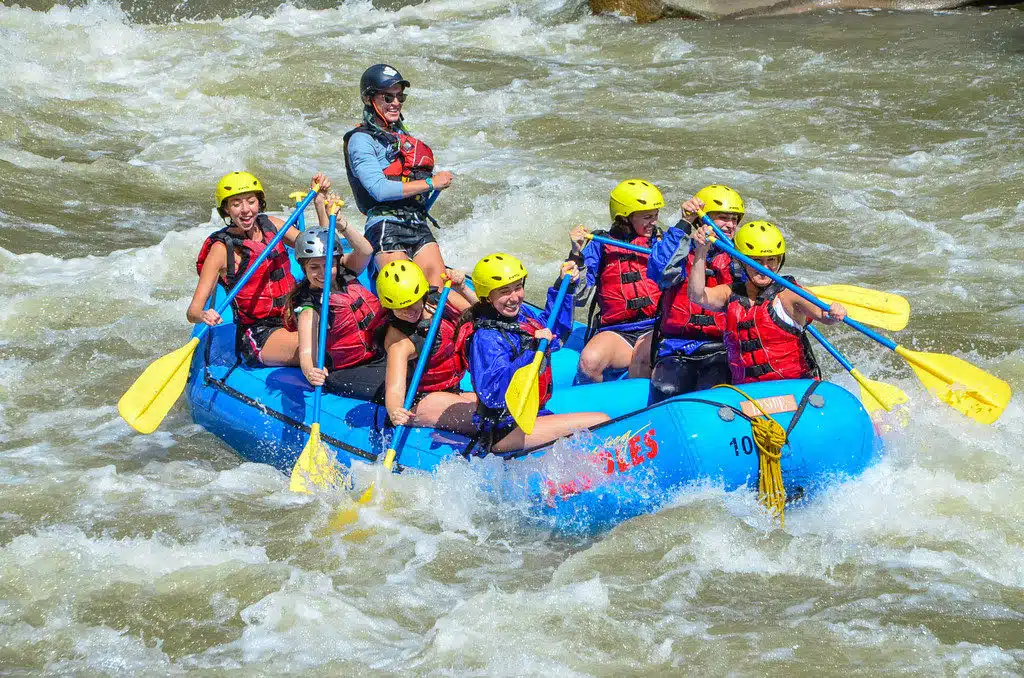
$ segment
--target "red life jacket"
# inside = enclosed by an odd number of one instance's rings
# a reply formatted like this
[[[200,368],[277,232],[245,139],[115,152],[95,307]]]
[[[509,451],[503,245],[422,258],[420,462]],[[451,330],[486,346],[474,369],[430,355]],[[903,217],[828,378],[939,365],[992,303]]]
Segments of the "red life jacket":
[[[726,328],[725,341],[733,384],[784,379],[819,378],[820,374],[804,330],[793,327],[781,319],[773,307],[774,300],[785,288],[776,282],[762,290],[753,304],[746,296],[746,283],[733,283],[731,296],[726,309]],[[788,281],[795,283],[793,277],[785,276]]]
[[[288,293],[297,285],[291,273],[289,255],[283,243],[279,242],[269,256],[234,298],[232,302],[236,323],[240,325],[250,325],[269,320],[280,325]],[[203,265],[214,243],[222,242],[227,250],[226,275],[220,279],[228,290],[232,289],[238,280],[247,270],[250,262],[258,257],[277,233],[277,229],[266,215],[259,214],[256,222],[263,234],[263,242],[240,238],[230,233],[226,227],[209,235],[202,247],[197,259],[197,272],[201,273]],[[240,254],[240,263],[235,271],[235,251]]]
[[[498,331],[511,349],[513,362],[525,353],[535,351],[538,342],[534,338],[535,332],[546,326],[535,318],[524,316],[522,321],[508,318],[483,316],[475,319],[473,323],[466,323],[463,327],[470,328],[462,342],[464,349],[468,351],[468,338],[475,330],[486,329]],[[550,361],[546,359],[538,376],[539,396],[539,404],[542,408],[551,397],[553,392],[553,379]],[[477,410],[486,418],[499,419],[508,411],[492,412],[480,401]],[[464,329],[460,328],[460,339]]]
[[[726,321],[725,313],[706,310],[688,299],[687,285],[685,282],[666,291],[661,300],[661,332],[663,337],[697,340],[721,340],[725,331]],[[706,269],[706,286],[711,287],[724,284],[731,284],[735,279],[731,266],[732,261],[728,254],[721,252],[711,259]],[[694,252],[689,252],[686,264],[686,276],[688,280],[694,261]]]
[[[326,353],[333,369],[343,369],[361,364],[381,355],[383,351],[381,332],[388,320],[376,296],[361,284],[355,274],[343,268],[336,278],[337,287],[333,286],[329,300],[329,312],[326,342]],[[292,300],[295,309],[311,305],[319,314],[321,301],[321,291],[314,292],[307,284],[301,286],[301,292]],[[284,325],[290,331],[296,331],[295,316],[291,314],[292,321]]]
[[[369,134],[386,148],[392,149],[396,154],[395,159],[382,171],[389,180],[405,182],[424,179],[432,176],[435,163],[432,151],[428,145],[412,136],[404,133],[389,133],[375,127],[362,123],[344,135],[344,155],[348,176],[353,176],[347,149],[350,137],[357,132]],[[404,209],[422,213],[424,203],[430,192],[382,203],[361,204],[366,200],[373,201],[369,195],[361,196],[358,191],[354,191],[360,211],[367,214],[401,213]]]
[[[430,352],[426,366],[417,389],[417,393],[425,393],[452,390],[458,386],[467,369],[464,347],[457,344],[456,326],[460,313],[451,303],[446,303],[441,321],[432,347],[426,347],[422,345],[429,330],[431,319],[423,318],[417,323],[409,323],[392,316],[390,324],[411,338],[417,346],[417,356],[409,361],[409,369],[414,369],[420,353],[426,349]],[[436,293],[432,293],[436,302]]]
[[[646,269],[649,255],[626,250],[612,245],[601,243],[602,251],[601,264],[598,272],[595,302],[599,309],[599,316],[590,324],[600,327],[642,321],[656,316],[661,292],[656,283],[647,277]],[[629,243],[649,248],[654,244],[655,238],[636,235]],[[616,237],[610,232],[597,232],[608,237]]]

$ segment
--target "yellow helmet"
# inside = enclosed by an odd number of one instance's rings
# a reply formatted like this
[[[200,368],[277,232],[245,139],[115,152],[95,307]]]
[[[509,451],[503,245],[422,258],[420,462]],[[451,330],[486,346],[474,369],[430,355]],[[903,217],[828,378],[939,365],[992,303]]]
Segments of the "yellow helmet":
[[[241,171],[236,171],[225,175],[220,179],[216,187],[215,196],[218,210],[222,217],[227,217],[223,202],[228,198],[233,196],[251,192],[255,192],[259,200],[261,212],[266,210],[265,192],[258,178],[249,172]]]
[[[644,210],[659,209],[665,206],[664,198],[658,188],[652,184],[642,179],[628,179],[618,184],[610,193],[609,209],[612,222],[618,217],[628,218],[632,213]]]
[[[381,270],[376,281],[377,293],[382,305],[386,308],[394,310],[409,307],[425,296],[429,289],[429,284],[421,268],[411,260],[394,260],[385,265]]]
[[[778,226],[766,221],[754,221],[743,225],[737,231],[734,238],[735,247],[741,253],[751,257],[762,257],[784,255],[786,251],[784,238]]]
[[[693,196],[705,203],[704,212],[717,212],[737,214],[741,220],[745,212],[744,203],[739,194],[733,189],[724,185],[712,184],[701,189]]]
[[[487,298],[492,291],[526,278],[528,274],[522,263],[518,258],[506,253],[495,253],[482,258],[475,266],[472,273],[472,280],[477,296],[482,300]]]

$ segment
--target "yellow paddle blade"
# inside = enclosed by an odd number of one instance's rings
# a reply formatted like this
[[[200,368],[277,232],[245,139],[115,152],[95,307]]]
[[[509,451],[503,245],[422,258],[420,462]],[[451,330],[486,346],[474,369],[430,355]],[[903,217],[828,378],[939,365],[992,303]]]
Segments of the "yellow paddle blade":
[[[150,364],[118,401],[118,411],[121,417],[138,432],[145,434],[152,433],[161,423],[184,389],[187,379],[192,356],[200,340],[194,336],[186,345],[162,357]]]
[[[311,493],[311,487],[324,489],[336,484],[339,478],[338,470],[326,447],[322,444],[319,423],[313,423],[310,428],[310,436],[306,444],[296,462],[291,475],[289,489],[294,492],[303,493]]]
[[[506,404],[515,421],[526,434],[532,433],[536,420],[539,407],[539,388],[538,379],[543,353],[538,351],[530,364],[520,368],[514,373],[505,395]]]
[[[810,287],[806,289],[827,304],[837,302],[843,305],[851,318],[865,324],[893,331],[903,330],[909,321],[910,307],[908,300],[899,295],[848,285],[838,284],[833,285]]]
[[[327,524],[322,532],[322,536],[327,536],[334,532],[342,531],[348,525],[357,521],[359,517],[358,507],[348,499],[348,505],[338,509],[329,519]]]
[[[849,371],[861,387],[861,399],[869,415],[881,410],[890,411],[896,406],[910,401],[908,395],[897,387],[887,383],[870,380],[863,376],[856,368]]]
[[[339,531],[349,524],[358,520],[359,515],[358,510],[360,505],[365,505],[373,502],[375,490],[375,482],[371,482],[369,486],[360,497],[357,504],[352,504],[341,508],[333,514],[328,523],[328,529],[332,531]],[[392,471],[396,453],[394,449],[389,449],[386,454],[384,464],[388,471]]]
[[[950,355],[916,352],[897,345],[894,351],[908,362],[923,384],[941,400],[974,420],[987,424],[995,423],[1009,402],[1012,392],[1008,383],[963,360]]]
[[[393,470],[394,462],[397,455],[396,450],[392,447],[386,451],[385,459],[383,463],[384,468],[390,472]]]
[[[393,471],[394,462],[397,455],[395,448],[389,448],[386,452],[385,459],[383,463],[384,468],[390,472]],[[372,502],[374,497],[375,482],[371,482],[370,486],[364,492],[358,501],[359,504],[366,504]]]

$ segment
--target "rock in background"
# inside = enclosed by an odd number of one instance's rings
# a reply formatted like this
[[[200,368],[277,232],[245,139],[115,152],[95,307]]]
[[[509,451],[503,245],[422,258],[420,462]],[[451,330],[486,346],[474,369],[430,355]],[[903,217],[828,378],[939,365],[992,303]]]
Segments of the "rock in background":
[[[648,23],[663,18],[715,19],[738,18],[749,16],[798,13],[822,9],[884,9],[914,11],[924,11],[956,8],[974,5],[985,6],[1019,4],[1015,1],[980,2],[967,0],[757,0],[588,0],[594,14],[615,13],[635,18],[638,23]]]

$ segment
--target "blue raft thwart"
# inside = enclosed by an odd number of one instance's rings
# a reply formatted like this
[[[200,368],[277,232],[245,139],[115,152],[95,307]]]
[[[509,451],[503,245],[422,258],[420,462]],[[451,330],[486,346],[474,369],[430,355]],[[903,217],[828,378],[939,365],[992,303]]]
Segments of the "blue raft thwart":
[[[513,502],[527,501],[536,516],[563,530],[596,530],[656,509],[686,484],[704,480],[720,483],[728,490],[743,486],[758,487],[758,459],[749,418],[760,415],[737,391],[720,388],[688,394],[648,407],[648,380],[630,379],[572,387],[583,339],[583,325],[578,325],[564,348],[552,354],[555,394],[547,407],[556,413],[601,410],[613,419],[569,440],[503,457],[503,471],[492,487]],[[194,421],[218,437],[248,461],[270,464],[289,474],[308,438],[314,392],[298,368],[254,368],[238,364],[235,351],[235,326],[228,321],[206,333],[195,353],[186,392]],[[858,399],[839,385],[808,380],[788,380],[745,385],[743,391],[759,401],[787,431],[788,443],[783,449],[782,474],[788,497],[808,496],[837,480],[860,474],[878,455],[881,445],[871,420]],[[384,428],[385,408],[370,403],[327,394],[323,395],[320,436],[343,467],[355,462],[374,463],[387,448],[391,429]],[[432,472],[446,459],[464,454],[470,441],[465,435],[414,427],[408,433],[396,469]],[[463,387],[470,390],[468,374]]]

